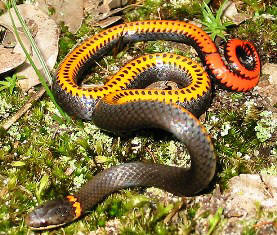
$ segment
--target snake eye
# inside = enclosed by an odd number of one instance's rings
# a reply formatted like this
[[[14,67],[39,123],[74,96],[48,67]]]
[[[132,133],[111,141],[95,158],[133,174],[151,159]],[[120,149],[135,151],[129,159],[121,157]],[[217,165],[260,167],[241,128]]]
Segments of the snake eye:
[[[66,200],[63,200],[59,199],[57,200],[51,201],[39,207],[30,213],[26,216],[26,222],[28,226],[35,230],[42,230],[57,227],[62,225],[65,223],[71,222],[74,219],[75,215],[75,209],[73,208],[71,203]]]
[[[72,207],[71,205],[71,208],[67,207],[63,207],[61,206],[57,208],[56,208],[54,213],[58,216],[65,217],[66,217],[70,214],[70,210]]]

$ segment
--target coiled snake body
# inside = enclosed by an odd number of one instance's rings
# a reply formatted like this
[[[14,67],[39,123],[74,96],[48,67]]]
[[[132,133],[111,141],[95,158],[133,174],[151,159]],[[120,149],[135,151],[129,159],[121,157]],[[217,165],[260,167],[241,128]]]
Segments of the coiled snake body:
[[[130,131],[142,128],[160,128],[170,132],[185,144],[191,157],[191,165],[189,169],[141,162],[127,163],[107,169],[95,176],[75,194],[68,196],[63,199],[51,201],[37,208],[26,217],[27,224],[33,229],[47,229],[63,225],[77,219],[106,196],[120,189],[138,186],[155,186],[180,196],[192,196],[207,187],[215,173],[216,161],[212,144],[208,135],[196,117],[200,116],[206,109],[210,102],[211,94],[211,82],[203,68],[193,61],[185,57],[169,53],[161,53],[142,56],[128,63],[107,82],[104,86],[92,88],[80,87],[77,82],[84,72],[93,62],[97,61],[119,43],[155,40],[167,40],[190,44],[195,48],[206,67],[209,74],[213,79],[231,90],[240,91],[249,91],[259,82],[260,62],[256,49],[252,43],[235,39],[230,40],[225,49],[226,58],[228,66],[224,62],[212,40],[203,30],[192,24],[186,22],[162,21],[144,21],[127,23],[115,26],[89,38],[72,50],[59,66],[53,87],[58,103],[70,114],[86,120],[92,120],[98,127],[114,132]],[[177,90],[147,90],[143,89],[151,83],[165,80],[173,80],[184,87]]]

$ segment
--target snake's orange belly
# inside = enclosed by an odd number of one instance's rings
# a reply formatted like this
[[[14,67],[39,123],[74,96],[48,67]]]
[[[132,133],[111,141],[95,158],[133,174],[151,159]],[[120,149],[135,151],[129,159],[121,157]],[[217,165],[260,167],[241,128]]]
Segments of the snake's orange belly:
[[[128,23],[115,26],[89,38],[74,49],[59,66],[53,87],[58,103],[69,113],[83,119],[91,120],[100,128],[115,132],[128,131],[143,128],[159,128],[170,132],[186,146],[191,158],[191,168],[185,168],[138,162],[124,164],[107,169],[95,176],[76,193],[61,200],[55,200],[37,208],[27,216],[26,221],[32,229],[47,229],[63,225],[72,221],[82,215],[108,195],[120,189],[139,186],[155,186],[175,194],[190,196],[206,188],[215,174],[216,160],[212,143],[206,131],[195,116],[199,116],[210,105],[211,91],[211,84],[208,74],[215,80],[229,89],[237,91],[249,91],[259,82],[260,62],[258,54],[252,43],[235,39],[227,43],[226,52],[228,65],[225,64],[212,40],[203,30],[190,23],[174,21],[143,21]],[[190,44],[196,49],[202,61],[207,66],[207,74],[201,66],[187,58],[169,53],[161,53],[142,56],[128,63],[103,86],[95,88],[88,88],[80,87],[77,83],[82,74],[93,62],[97,62],[117,44],[150,40],[167,40]],[[174,80],[181,88],[176,90],[150,90],[144,88],[155,81]]]

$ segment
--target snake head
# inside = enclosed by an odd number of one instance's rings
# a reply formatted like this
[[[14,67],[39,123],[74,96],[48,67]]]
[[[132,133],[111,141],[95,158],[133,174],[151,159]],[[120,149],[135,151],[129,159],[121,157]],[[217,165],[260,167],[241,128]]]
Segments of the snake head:
[[[72,201],[69,197],[73,197],[74,198],[73,196],[69,196],[65,199],[58,199],[51,201],[50,201],[45,204],[38,207],[31,212],[26,216],[25,220],[28,226],[33,230],[42,230],[54,228],[58,227],[71,222],[75,219],[81,215],[76,213],[78,209],[77,207],[76,209],[76,201]]]

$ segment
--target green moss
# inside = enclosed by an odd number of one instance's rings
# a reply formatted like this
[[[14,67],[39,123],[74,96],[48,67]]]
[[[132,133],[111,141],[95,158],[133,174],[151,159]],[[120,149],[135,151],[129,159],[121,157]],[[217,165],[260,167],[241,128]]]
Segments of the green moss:
[[[158,10],[164,2],[161,0],[146,0],[142,6],[134,10],[130,11],[125,14],[126,19],[129,21],[143,20],[156,18],[155,13],[156,15],[158,14]]]
[[[255,127],[256,135],[260,142],[264,142],[268,140],[272,137],[272,135],[277,129],[277,120],[273,119],[272,114],[272,112],[266,111],[262,112],[259,115],[261,119],[257,122],[257,126]]]
[[[13,94],[12,95],[6,90],[0,92],[0,122],[7,118],[14,112],[19,109],[25,103],[28,98],[28,96],[24,96],[19,92],[15,90]]]
[[[225,188],[229,179],[232,177],[242,173],[258,173],[262,170],[267,171],[276,160],[272,153],[275,151],[276,145],[272,135],[276,130],[276,120],[273,119],[272,114],[266,111],[261,111],[253,102],[245,101],[245,95],[229,95],[233,98],[233,102],[241,102],[234,105],[241,108],[229,109],[231,108],[220,110],[217,114],[211,113],[208,114],[208,119],[212,126],[210,132],[215,140],[214,143],[217,155],[219,158],[219,175],[221,186]],[[264,158],[260,155],[264,154]]]
[[[61,30],[61,34],[59,42],[59,49],[58,62],[60,62],[73,47],[77,44],[77,40],[83,37],[86,37],[93,34],[98,31],[94,28],[89,26],[89,22],[85,19],[83,23],[80,28],[76,34],[74,34],[68,31],[68,27],[63,23],[62,22],[60,26]]]
[[[263,2],[264,1],[250,0],[243,0],[243,2],[247,4],[247,6],[251,8],[253,11],[258,12],[263,12],[265,9]]]
[[[270,14],[276,17],[277,17],[277,6],[276,5],[271,7],[269,6],[267,6],[266,13]]]
[[[223,208],[219,208],[215,214],[215,215],[212,216],[209,220],[209,230],[207,234],[209,235],[213,233],[220,222],[222,218]]]
[[[55,14],[56,13],[56,9],[53,7],[49,6],[48,9],[48,15],[51,16]]]
[[[201,16],[201,8],[200,6],[202,2],[201,0],[172,0],[168,1],[156,0],[146,0],[143,5],[136,8],[132,10],[125,10],[125,17],[127,21],[145,20],[154,19],[170,19],[174,20],[179,19],[183,20],[184,19],[191,19],[196,16]]]
[[[61,61],[66,55],[69,51],[76,43],[76,41],[73,36],[66,35],[61,38],[60,37],[59,44],[59,56],[58,60]]]
[[[277,175],[277,166],[272,164],[270,167],[262,169],[261,172],[261,174],[276,175]],[[277,156],[276,152],[274,155],[275,156]]]
[[[256,231],[254,227],[248,227],[248,226],[244,228],[242,232],[242,235],[256,235]]]

